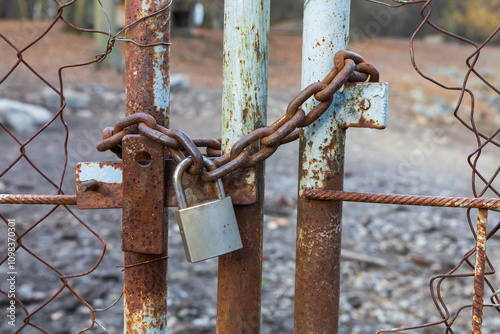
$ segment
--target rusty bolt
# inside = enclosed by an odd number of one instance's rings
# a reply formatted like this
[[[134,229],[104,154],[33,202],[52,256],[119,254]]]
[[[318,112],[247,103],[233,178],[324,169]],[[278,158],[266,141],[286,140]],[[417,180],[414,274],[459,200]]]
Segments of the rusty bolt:
[[[359,107],[364,110],[365,110],[365,111],[370,109],[371,105],[371,103],[370,99],[365,99],[367,98],[360,100]]]
[[[78,186],[78,191],[80,192],[95,191],[97,190],[99,186],[99,182],[93,179],[91,179],[91,180],[79,182]]]

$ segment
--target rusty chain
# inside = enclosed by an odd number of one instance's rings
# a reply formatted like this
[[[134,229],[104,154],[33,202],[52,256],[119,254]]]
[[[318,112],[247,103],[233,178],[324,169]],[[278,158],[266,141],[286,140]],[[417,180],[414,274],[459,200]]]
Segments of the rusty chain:
[[[363,82],[369,79],[370,82],[379,82],[379,72],[374,66],[369,64],[359,55],[353,52],[343,50],[336,53],[334,60],[334,67],[322,81],[312,83],[299,93],[289,104],[285,114],[271,125],[257,129],[242,138],[233,145],[229,153],[221,155],[221,139],[205,138],[190,139],[184,132],[167,128],[157,124],[152,116],[142,113],[137,113],[126,117],[117,122],[114,127],[108,127],[103,130],[103,139],[97,146],[98,151],[105,151],[109,149],[121,158],[121,144],[124,136],[128,134],[140,134],[165,146],[176,163],[184,160],[187,155],[193,157],[193,165],[188,172],[192,174],[202,174],[203,181],[211,181],[221,178],[238,169],[252,167],[260,163],[272,155],[280,145],[296,140],[299,136],[299,128],[310,125],[315,121],[329,108],[333,101],[333,95],[347,82]],[[215,157],[213,161],[217,167],[214,171],[204,171],[203,156],[197,147],[206,147],[206,156]],[[299,107],[312,96],[320,102],[306,115],[304,110]],[[254,153],[249,153],[258,141],[260,149]]]

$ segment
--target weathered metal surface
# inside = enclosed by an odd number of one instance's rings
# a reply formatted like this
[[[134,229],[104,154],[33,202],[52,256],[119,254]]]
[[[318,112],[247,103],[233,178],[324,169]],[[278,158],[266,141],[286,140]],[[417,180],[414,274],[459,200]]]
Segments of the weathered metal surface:
[[[476,258],[474,282],[473,300],[472,319],[472,334],[481,334],[482,330],[483,313],[484,288],[486,269],[486,252],[487,230],[488,209],[478,209],[477,225],[476,246]]]
[[[219,257],[217,308],[217,333],[260,333],[262,269],[262,254],[263,236],[262,231],[263,209],[263,182],[258,182],[258,190],[260,201],[250,205],[234,205],[235,212],[239,227],[243,248]],[[259,166],[256,171],[257,181],[263,173],[263,166]]]
[[[121,208],[123,193],[122,189],[123,167],[122,161],[112,161],[108,162],[88,162],[76,164],[76,175],[77,185],[84,181],[95,179],[99,184],[96,190],[83,192],[77,186],[77,204],[80,209],[88,209]],[[247,184],[245,177],[245,170],[238,170],[228,175],[222,179],[225,191],[231,197],[233,204],[244,205],[255,203],[257,199],[256,188],[254,184]],[[210,182],[203,182],[198,175],[183,174],[183,183],[186,187],[186,196],[189,204],[195,201],[204,201],[214,197],[214,189]],[[176,207],[177,203],[171,179],[167,178],[165,181],[166,193],[166,205],[169,207]],[[175,168],[176,164],[172,159],[165,159],[165,175],[172,175]]]
[[[167,268],[167,259],[166,255],[162,256],[136,253],[126,252],[124,256],[125,267],[124,271],[125,283],[124,297],[125,333],[130,334],[167,334],[167,320],[166,316],[167,306],[167,282],[166,278]]]
[[[23,194],[0,194],[0,204],[31,204],[54,205],[77,205],[77,197],[74,195],[45,195]]]
[[[500,209],[500,199],[486,198],[443,197],[437,196],[428,196],[406,195],[392,194],[370,193],[349,192],[332,190],[322,190],[309,189],[304,192],[308,199],[326,201],[343,201],[388,204],[411,205],[422,206],[445,207],[469,208]]]
[[[133,252],[125,252],[124,296],[125,334],[167,334],[167,250],[164,254],[150,255]],[[146,47],[141,47],[133,43],[127,43],[125,75],[126,79],[126,116],[139,112],[146,113],[154,117],[157,124],[168,127],[169,113],[169,49],[162,44]],[[141,212],[144,225],[151,219],[162,222],[163,234],[163,249],[167,249],[167,216],[164,209],[165,195],[163,186],[164,164],[164,149],[160,144],[154,145],[150,142],[145,146],[149,149],[156,147],[154,152],[147,152],[152,156],[151,165],[155,166],[154,175],[146,176],[138,171],[146,167],[131,161],[130,175],[136,173],[145,179],[141,181],[158,180],[154,189],[140,188],[141,180],[127,179],[128,169],[124,166],[123,192],[124,218],[128,213]],[[170,8],[160,13],[138,23],[126,31],[126,38],[143,44],[170,43]],[[126,4],[125,19],[127,26],[144,17],[170,5],[171,0],[128,0]],[[123,152],[135,158],[139,152],[128,146],[132,142],[123,144]],[[141,197],[146,195],[150,194],[146,201],[137,201]],[[150,207],[149,218],[145,210],[140,207]],[[131,168],[135,163],[135,173]],[[133,194],[135,189],[139,196]],[[130,240],[134,236],[129,234]]]
[[[123,212],[122,237],[122,251],[131,252],[151,254],[164,254],[166,245],[165,239],[164,208],[164,147],[139,135],[128,135],[124,137],[123,164],[123,176],[125,181],[122,185],[123,189]]]
[[[159,45],[148,47],[140,47],[128,42],[126,49],[126,86],[127,90],[126,105],[126,116],[139,112],[153,116],[157,123],[164,126],[168,126],[169,86],[169,49],[164,45]],[[167,10],[144,21],[138,22],[134,27],[127,30],[127,39],[137,41],[144,45],[162,42],[169,43],[169,25],[170,9]],[[170,5],[171,0],[128,0],[126,6],[126,25],[132,23],[139,19]]]
[[[122,161],[113,161],[111,162],[90,162],[78,163],[76,166],[77,202],[78,208],[83,209],[122,208],[122,170],[123,166]],[[97,189],[87,191],[78,185],[94,179],[98,184]]]
[[[383,129],[387,126],[388,83],[377,83],[368,82],[366,83],[346,83],[344,89],[338,92],[334,104],[334,109],[340,117],[340,121],[343,127],[347,128],[352,127],[359,127]]]
[[[224,35],[222,145],[222,153],[228,153],[234,158],[250,154],[245,151],[237,154],[230,149],[241,137],[266,124],[267,98],[270,0],[226,0],[224,8]],[[234,207],[243,243],[243,249],[219,257],[218,297],[217,306],[217,333],[260,333],[262,262],[263,176],[263,159],[253,161],[255,168],[245,170],[244,178],[238,182],[241,184],[255,185],[256,189],[257,203]],[[255,153],[261,148],[258,141],[250,145],[250,152]],[[252,161],[248,156],[248,161]]]
[[[270,1],[252,0],[227,0],[224,6],[224,36],[223,81],[222,148],[224,152],[229,152],[231,148],[241,137],[266,124],[267,99],[268,91],[268,56],[269,34],[269,11]],[[250,173],[247,177],[249,183],[253,183],[254,174]]]
[[[294,311],[294,333],[299,334],[313,333],[330,334],[338,333],[340,272],[341,232],[342,202],[327,202],[311,201],[305,197],[304,189],[315,188],[323,188],[341,190],[343,186],[345,129],[338,121],[331,105],[328,110],[315,122],[301,130],[299,152],[299,187],[297,225],[295,290]],[[350,5],[349,0],[313,0],[305,2],[304,17],[302,68],[302,88],[321,79],[330,72],[336,51],[347,48]],[[309,99],[303,106],[306,112],[311,111],[316,103]]]

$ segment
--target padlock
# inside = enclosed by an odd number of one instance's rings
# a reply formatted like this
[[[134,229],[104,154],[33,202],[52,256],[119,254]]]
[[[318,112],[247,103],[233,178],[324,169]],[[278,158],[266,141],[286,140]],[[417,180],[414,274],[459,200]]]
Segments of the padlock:
[[[188,206],[182,183],[182,176],[186,169],[193,164],[192,158],[188,157],[179,163],[174,172],[173,177],[173,184],[178,205],[176,215],[187,259],[190,262],[197,262],[222,255],[236,250],[242,248],[242,243],[231,199],[230,197],[225,195],[221,179],[217,179],[217,193],[218,199],[210,201],[202,202],[192,206]],[[215,164],[207,158],[203,156],[205,168],[210,171],[216,168]]]

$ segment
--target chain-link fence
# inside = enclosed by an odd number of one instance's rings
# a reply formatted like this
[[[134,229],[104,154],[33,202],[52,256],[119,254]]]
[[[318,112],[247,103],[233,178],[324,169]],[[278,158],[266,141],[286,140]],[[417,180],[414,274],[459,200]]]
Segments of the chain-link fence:
[[[108,297],[116,277],[105,278],[95,271],[102,261],[108,245],[101,235],[94,230],[95,224],[85,223],[69,205],[75,204],[74,196],[65,194],[64,189],[74,189],[74,162],[85,158],[90,141],[96,136],[91,129],[71,132],[64,116],[88,105],[88,97],[72,88],[67,94],[65,83],[68,72],[74,83],[73,69],[102,62],[119,40],[125,40],[123,33],[136,22],[113,35],[108,31],[103,31],[76,26],[67,19],[68,10],[84,2],[74,0],[65,2],[53,1],[46,10],[56,14],[52,21],[1,21],[0,37],[2,42],[2,67],[7,68],[0,80],[2,91],[0,124],[3,140],[1,171],[0,175],[3,194],[27,193],[18,197],[17,205],[3,206],[0,215],[2,222],[2,249],[0,265],[2,272],[1,292],[3,297],[1,303],[5,313],[2,317],[2,332],[81,333],[98,326],[107,332],[96,320],[96,313],[107,307],[94,307],[96,299]],[[108,37],[107,48],[91,59],[60,65],[72,57],[64,55],[64,45],[75,47],[71,40],[71,33],[89,36],[100,34]],[[18,101],[30,101],[29,97],[16,94],[17,89],[21,91],[42,92],[41,98],[48,108]],[[56,204],[45,206],[29,206],[37,196],[32,192],[49,194],[36,204]],[[87,315],[89,321],[83,323],[67,313],[70,308],[74,314]],[[93,44],[91,39],[79,38],[90,47],[82,47],[83,54],[87,54]],[[95,6],[99,6],[111,29],[110,19],[101,2],[97,1]],[[167,10],[169,6],[138,21],[146,20]],[[119,299],[121,289],[110,294],[113,299]],[[118,217],[107,215],[108,221],[116,221]],[[22,8],[29,3],[19,2]],[[151,46],[130,41],[144,47]],[[55,197],[65,199],[54,202]],[[20,31],[9,29],[12,25]],[[91,116],[82,114],[83,119]],[[49,61],[53,57],[59,61]],[[93,279],[87,277],[94,273]],[[81,137],[75,141],[75,135]],[[84,109],[83,113],[91,112]]]
[[[0,81],[0,88],[6,87],[2,97],[17,96],[10,92],[22,78],[30,77],[29,84],[38,89],[40,85],[46,86],[50,98],[56,98],[58,107],[48,113],[42,110],[31,110],[25,105],[10,104],[11,113],[0,114],[3,142],[10,142],[2,151],[3,158],[0,164],[0,185],[2,193],[45,193],[54,195],[53,199],[45,197],[47,201],[61,200],[60,204],[51,206],[3,205],[0,214],[4,223],[0,234],[5,236],[0,264],[1,272],[7,276],[0,284],[2,295],[0,305],[5,308],[7,325],[0,328],[7,330],[15,327],[15,332],[80,333],[95,327],[103,328],[95,317],[106,307],[94,306],[94,299],[99,299],[98,304],[104,304],[102,289],[113,289],[114,293],[105,298],[119,299],[121,289],[117,290],[114,276],[108,281],[105,273],[98,273],[98,266],[103,260],[107,245],[103,234],[108,229],[105,225],[82,221],[69,205],[75,203],[76,199],[63,191],[74,186],[68,162],[80,147],[72,148],[69,141],[77,142],[70,132],[65,116],[71,108],[65,94],[65,75],[76,68],[103,61],[119,40],[145,47],[157,45],[146,45],[120,37],[125,30],[136,25],[132,24],[116,34],[78,27],[65,19],[65,10],[79,1],[74,0],[63,4],[57,1],[57,16],[45,28],[31,31],[35,33],[27,39],[4,35],[0,30],[5,60],[13,63]],[[410,40],[411,60],[417,73],[440,89],[456,92],[454,117],[471,135],[471,141],[475,146],[468,157],[471,174],[472,193],[474,197],[500,197],[496,184],[500,167],[482,159],[482,154],[496,155],[500,146],[495,112],[500,94],[497,79],[481,67],[481,53],[497,36],[500,25],[484,40],[475,42],[440,27],[433,19],[433,0],[417,0],[413,1],[396,1],[385,5],[404,6],[421,6],[421,23]],[[472,280],[476,267],[476,247],[471,243],[471,248],[453,268],[428,279],[437,320],[427,324],[415,324],[410,327],[378,331],[391,332],[431,328],[449,333],[457,332],[455,321],[473,307],[472,296],[450,301],[443,290],[457,280]],[[418,37],[422,30],[430,27],[448,39],[471,46],[470,55],[463,60],[467,69],[460,84],[438,81],[440,74],[419,65]],[[47,42],[49,52],[51,43],[63,43],[65,39],[54,33],[62,23],[71,30],[90,35],[100,34],[109,36],[107,49],[89,61],[65,65],[52,70],[37,61],[37,66],[32,65],[32,57],[48,57],[59,58],[57,54],[32,52],[38,46]],[[495,258],[486,257],[485,274],[485,302],[479,301],[485,308],[485,314],[497,317],[500,310],[499,290],[495,283]],[[490,209],[490,228],[486,231],[476,231],[476,211],[467,208],[466,220],[475,239],[482,235],[487,240],[493,239],[500,227],[500,222],[495,222],[497,209]],[[88,324],[73,323],[70,313],[58,311],[60,303],[71,303],[70,309],[81,314],[88,314]],[[18,202],[41,201],[33,196],[25,196]],[[79,244],[81,234],[89,235],[84,244]],[[45,282],[42,292],[37,284],[40,280]],[[161,14],[168,7],[142,19]],[[399,203],[408,205],[408,199],[402,198]],[[73,265],[77,261],[84,264],[85,268]],[[102,287],[97,287],[102,279],[106,282]],[[97,279],[86,281],[93,274]],[[439,55],[444,61],[447,55]],[[60,261],[69,257],[72,261]],[[484,118],[493,119],[484,123]],[[102,125],[108,125],[112,119]]]
[[[498,140],[499,127],[493,123],[487,125],[479,121],[481,112],[490,109],[489,117],[495,118],[495,107],[480,105],[480,100],[498,99],[499,90],[497,81],[486,73],[487,69],[481,66],[481,53],[487,45],[494,41],[497,36],[500,26],[496,27],[484,40],[474,41],[463,37],[441,27],[433,14],[433,1],[425,0],[403,1],[396,0],[391,3],[379,3],[395,7],[400,6],[421,4],[420,13],[422,20],[410,39],[410,50],[411,60],[416,72],[425,79],[436,85],[437,88],[456,92],[456,105],[453,113],[455,117],[462,126],[473,134],[475,149],[469,154],[467,159],[472,172],[471,183],[473,197],[499,197],[499,193],[496,187],[496,178],[500,170],[499,166],[489,166],[482,162],[481,154],[487,151],[497,155],[500,147]],[[419,49],[416,42],[422,30],[430,27],[438,34],[446,36],[450,42],[462,43],[471,46],[471,53],[463,60],[467,68],[463,80],[458,84],[438,80],[439,74],[422,68],[419,64]],[[432,277],[429,281],[433,303],[441,319],[432,323],[417,325],[396,330],[382,330],[378,332],[393,332],[432,327],[443,324],[445,329],[445,333],[455,333],[453,325],[461,313],[473,308],[472,299],[462,305],[457,305],[456,301],[450,301],[442,290],[454,280],[466,280],[475,275],[475,267],[479,265],[481,256],[476,258],[476,246],[464,255],[462,259],[450,271]],[[498,286],[494,286],[495,278],[495,260],[485,256],[486,264],[482,269],[486,275],[484,282],[486,287],[484,307],[496,310],[492,314],[498,315],[500,303]],[[485,226],[478,225],[476,230],[476,212],[468,208],[466,216],[472,235],[478,240],[482,238],[492,239],[500,227],[500,223],[495,221],[496,216],[490,217],[491,226],[486,235]],[[482,318],[482,313],[480,319],[473,318],[473,333],[480,332],[480,325]],[[442,59],[446,62],[446,55],[441,55]],[[482,299],[473,302],[482,304]]]

